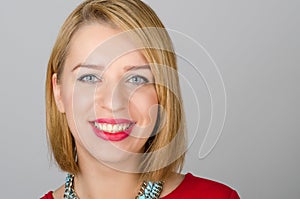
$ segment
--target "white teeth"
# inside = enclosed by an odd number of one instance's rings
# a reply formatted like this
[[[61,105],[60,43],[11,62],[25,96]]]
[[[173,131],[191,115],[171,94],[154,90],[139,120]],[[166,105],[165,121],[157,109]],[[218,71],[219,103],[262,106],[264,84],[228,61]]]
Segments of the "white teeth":
[[[108,124],[107,127],[107,131],[111,132],[113,128],[111,124]]]
[[[122,131],[122,128],[120,124],[118,127],[118,131]]]
[[[113,132],[117,132],[118,131],[118,127],[119,126],[115,125],[113,127]]]
[[[130,124],[129,123],[119,124],[112,124],[100,123],[94,122],[94,126],[100,130],[107,131],[105,132],[113,133],[117,132],[124,131],[130,127]]]

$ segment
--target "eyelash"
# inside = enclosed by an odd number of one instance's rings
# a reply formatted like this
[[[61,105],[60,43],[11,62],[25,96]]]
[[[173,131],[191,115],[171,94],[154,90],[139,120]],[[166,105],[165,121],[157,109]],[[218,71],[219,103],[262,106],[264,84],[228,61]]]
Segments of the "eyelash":
[[[140,85],[149,83],[149,80],[145,77],[138,75],[133,75],[128,78],[126,82],[136,85]],[[82,82],[89,83],[93,84],[98,82],[101,81],[102,81],[102,79],[93,74],[85,74],[81,76],[78,79],[78,81]],[[134,82],[133,79],[137,80],[138,78],[138,82]],[[88,78],[90,79],[87,79]]]
[[[132,76],[126,81],[135,85],[140,85],[149,83],[149,80],[145,77],[139,75],[136,75]],[[142,80],[142,82],[133,82],[131,81],[135,78],[136,79]]]
[[[97,82],[101,81],[101,78],[97,77],[96,75],[90,74],[86,74],[81,76],[78,78],[78,81],[89,83],[93,84]],[[92,78],[95,80],[87,79],[85,78]]]

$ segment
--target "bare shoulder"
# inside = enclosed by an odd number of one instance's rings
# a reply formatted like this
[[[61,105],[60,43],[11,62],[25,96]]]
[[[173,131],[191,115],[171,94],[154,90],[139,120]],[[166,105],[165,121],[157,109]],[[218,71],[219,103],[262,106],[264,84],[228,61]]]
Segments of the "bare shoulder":
[[[63,199],[64,191],[64,185],[63,185],[57,189],[53,192],[53,198],[56,199]]]
[[[167,178],[165,182],[163,191],[161,195],[163,197],[171,193],[172,192],[181,184],[185,177],[185,175],[179,173],[175,173],[175,172],[173,173]]]

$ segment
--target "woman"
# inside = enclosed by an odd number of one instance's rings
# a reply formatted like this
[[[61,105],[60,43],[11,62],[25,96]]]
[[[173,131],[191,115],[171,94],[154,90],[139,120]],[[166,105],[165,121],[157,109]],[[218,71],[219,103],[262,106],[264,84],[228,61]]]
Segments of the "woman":
[[[66,20],[61,29],[51,55],[48,66],[46,85],[46,109],[48,137],[54,157],[60,168],[68,173],[65,184],[56,190],[51,191],[42,198],[52,198],[56,199],[69,198],[93,199],[104,198],[140,199],[145,198],[221,198],[232,199],[239,198],[236,192],[225,185],[208,180],[196,177],[189,173],[185,175],[180,174],[183,164],[186,148],[186,129],[177,73],[176,58],[171,41],[163,25],[151,8],[138,0],[87,0],[77,7]]]

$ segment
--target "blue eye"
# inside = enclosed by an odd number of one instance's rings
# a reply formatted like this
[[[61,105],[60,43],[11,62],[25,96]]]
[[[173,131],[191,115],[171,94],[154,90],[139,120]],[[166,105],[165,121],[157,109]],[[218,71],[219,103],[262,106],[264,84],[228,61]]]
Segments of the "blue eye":
[[[135,75],[137,76],[133,76],[128,79],[128,82],[133,84],[136,85],[140,85],[144,84],[149,83],[149,80],[146,78],[141,76]]]
[[[89,74],[86,75],[83,75],[78,78],[79,81],[89,83],[95,83],[100,81],[102,80],[95,75]]]

